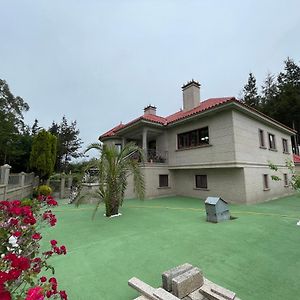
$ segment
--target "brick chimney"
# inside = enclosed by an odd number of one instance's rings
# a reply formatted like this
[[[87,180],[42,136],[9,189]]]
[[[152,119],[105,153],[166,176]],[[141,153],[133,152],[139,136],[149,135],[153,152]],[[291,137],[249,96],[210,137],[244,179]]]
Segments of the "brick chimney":
[[[152,105],[148,105],[148,106],[144,108],[144,115],[150,115],[148,114],[152,115],[156,115],[156,107]]]
[[[187,83],[182,86],[183,96],[183,111],[187,111],[192,109],[199,105],[200,103],[200,84],[199,82],[192,79],[192,80],[187,82]]]

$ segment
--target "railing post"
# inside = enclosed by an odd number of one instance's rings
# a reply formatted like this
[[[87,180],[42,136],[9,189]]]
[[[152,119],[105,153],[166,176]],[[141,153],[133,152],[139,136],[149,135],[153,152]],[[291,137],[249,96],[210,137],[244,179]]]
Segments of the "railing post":
[[[65,173],[62,173],[61,175],[60,190],[60,199],[64,199],[65,195]]]
[[[24,196],[24,192],[25,180],[25,172],[21,172],[19,175],[19,181],[21,188],[21,198],[25,197]]]
[[[145,162],[149,161],[148,160],[148,156],[147,141],[147,128],[145,128],[143,129],[142,140],[142,148],[144,152],[145,158]]]
[[[1,166],[1,171],[0,184],[3,185],[4,185],[4,193],[3,197],[5,201],[6,199],[7,194],[7,190],[9,179],[9,177],[11,166],[7,164]]]
[[[8,185],[9,177],[11,166],[7,164],[6,164],[2,166],[1,167],[1,179],[0,177],[1,181],[0,184],[7,185]]]

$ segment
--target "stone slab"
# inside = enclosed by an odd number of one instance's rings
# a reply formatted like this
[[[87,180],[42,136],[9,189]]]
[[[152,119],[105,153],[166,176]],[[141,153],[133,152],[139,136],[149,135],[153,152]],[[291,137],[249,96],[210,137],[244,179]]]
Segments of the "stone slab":
[[[196,290],[188,295],[187,298],[190,298],[186,300],[208,300],[205,296],[200,293],[199,289]]]
[[[158,298],[153,295],[156,289],[149,285],[139,279],[135,277],[133,277],[128,281],[128,285],[130,286],[142,294],[142,296],[146,296],[145,297],[150,299],[151,300],[158,300],[156,299]]]
[[[172,294],[178,297],[179,298],[183,298],[202,286],[204,281],[202,271],[198,268],[193,268],[180,275],[179,275],[172,279]]]
[[[158,288],[154,293],[154,297],[155,296],[160,300],[180,300],[179,298],[173,295],[167,291],[162,288]]]
[[[143,295],[140,296],[134,299],[135,300],[148,300],[151,298],[146,297]]]
[[[167,291],[171,292],[172,290],[172,279],[177,276],[180,275],[193,268],[193,267],[191,264],[187,263],[185,263],[169,270],[164,272],[162,275],[162,282],[163,288]]]
[[[209,299],[212,300],[237,300],[236,295],[237,294],[216,284],[210,281],[205,278],[204,283],[200,289],[200,292]]]

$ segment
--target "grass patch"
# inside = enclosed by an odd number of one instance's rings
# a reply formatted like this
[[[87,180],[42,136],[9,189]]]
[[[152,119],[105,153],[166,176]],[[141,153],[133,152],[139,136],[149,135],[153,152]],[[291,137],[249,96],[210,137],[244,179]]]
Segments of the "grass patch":
[[[230,205],[230,212],[238,219],[217,224],[207,223],[205,219],[204,202],[196,198],[172,197],[142,201],[134,200],[126,200],[121,210],[123,216],[110,219],[103,217],[104,207],[100,207],[99,211],[94,221],[91,220],[93,205],[83,205],[76,209],[73,205],[62,204],[55,210],[59,221],[56,227],[45,230],[43,242],[54,238],[66,245],[69,252],[66,256],[51,258],[51,263],[55,266],[61,289],[67,289],[70,300],[97,299],[105,300],[122,299],[132,299],[138,294],[127,286],[128,279],[135,276],[154,286],[161,285],[161,272],[178,265],[187,262],[201,268],[207,278],[235,292],[243,300],[262,299],[269,300],[293,299],[300,293],[299,276],[300,262],[299,258],[300,240],[300,227],[295,225],[300,216],[300,197],[296,195],[265,203],[250,206],[242,205]]]

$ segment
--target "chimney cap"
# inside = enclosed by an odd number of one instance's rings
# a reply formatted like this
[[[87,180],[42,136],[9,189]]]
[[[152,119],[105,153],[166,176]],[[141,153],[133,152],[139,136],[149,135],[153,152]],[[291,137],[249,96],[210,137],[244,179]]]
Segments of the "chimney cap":
[[[199,88],[200,88],[201,85],[200,85],[199,81],[197,81],[193,79],[189,81],[188,81],[184,84],[183,84],[181,88],[184,89],[188,88],[189,86],[194,85]]]
[[[150,104],[144,108],[144,111],[150,109],[155,109],[155,111],[157,107],[153,105]]]

